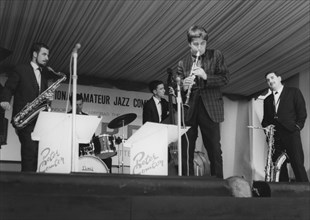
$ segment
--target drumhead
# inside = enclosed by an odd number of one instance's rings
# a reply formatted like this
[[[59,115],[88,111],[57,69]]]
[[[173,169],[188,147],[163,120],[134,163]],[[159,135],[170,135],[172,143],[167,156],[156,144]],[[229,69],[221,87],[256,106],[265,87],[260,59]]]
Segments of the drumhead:
[[[79,167],[78,171],[80,172],[95,173],[109,173],[109,170],[105,163],[102,160],[95,156],[89,155],[85,155],[87,156],[83,156],[79,157],[79,162],[78,160],[79,166],[77,167]]]

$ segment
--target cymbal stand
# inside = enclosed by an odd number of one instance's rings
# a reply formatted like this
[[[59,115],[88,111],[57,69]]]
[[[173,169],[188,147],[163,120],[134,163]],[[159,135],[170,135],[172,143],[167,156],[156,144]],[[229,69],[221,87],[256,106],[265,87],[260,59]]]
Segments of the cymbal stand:
[[[124,174],[124,129],[125,125],[124,120],[122,120],[122,174]]]
[[[121,166],[122,172],[121,170],[122,175],[124,172],[124,130],[125,124],[123,123],[125,123],[123,119],[122,121],[122,143],[121,141],[122,145],[122,150],[120,150],[120,144],[118,144],[118,152],[119,150],[118,155],[118,174],[120,171],[119,172]],[[122,158],[121,165],[120,164],[120,152],[122,152]]]

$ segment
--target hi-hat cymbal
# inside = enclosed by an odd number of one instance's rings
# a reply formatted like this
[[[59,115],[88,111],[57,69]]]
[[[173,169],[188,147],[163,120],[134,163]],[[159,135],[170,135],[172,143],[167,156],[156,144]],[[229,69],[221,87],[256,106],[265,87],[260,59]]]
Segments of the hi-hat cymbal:
[[[137,115],[134,113],[127,113],[129,114],[125,114],[118,117],[114,119],[108,124],[108,128],[114,129],[115,128],[119,128],[127,125],[136,119]]]

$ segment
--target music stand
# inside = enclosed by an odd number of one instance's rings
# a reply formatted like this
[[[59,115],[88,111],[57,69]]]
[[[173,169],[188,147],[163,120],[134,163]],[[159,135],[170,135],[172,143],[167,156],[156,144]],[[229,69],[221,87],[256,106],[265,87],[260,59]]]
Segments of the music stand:
[[[155,175],[168,175],[168,157],[167,152],[168,146],[171,142],[175,142],[178,138],[178,126],[169,124],[165,124],[149,122],[147,122],[142,126],[123,144],[131,149],[130,154],[130,174]],[[181,129],[181,134],[184,134],[190,127],[186,127]],[[147,161],[143,162],[144,158]],[[152,162],[145,162],[150,161]]]
[[[77,128],[75,132],[76,134],[76,151],[72,151],[72,137],[71,139],[72,131],[72,114],[53,112],[40,112],[31,139],[39,141],[38,160],[38,165],[37,172],[66,173],[77,171],[72,168],[72,157],[78,162],[78,143],[89,143],[101,120],[101,118],[97,116],[83,115],[76,115],[76,122]]]

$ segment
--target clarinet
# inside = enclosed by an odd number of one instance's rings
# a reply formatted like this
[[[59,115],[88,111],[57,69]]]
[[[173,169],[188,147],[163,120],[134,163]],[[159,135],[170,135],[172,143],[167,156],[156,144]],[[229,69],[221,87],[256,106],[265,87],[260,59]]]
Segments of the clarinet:
[[[186,100],[184,105],[187,107],[189,107],[189,101],[192,87],[194,84],[194,83],[190,85],[189,84],[188,90],[186,96]],[[189,76],[193,76],[193,71],[196,66],[197,68],[198,62],[198,61],[200,54],[199,49],[197,52],[195,61],[192,66],[191,71]]]

